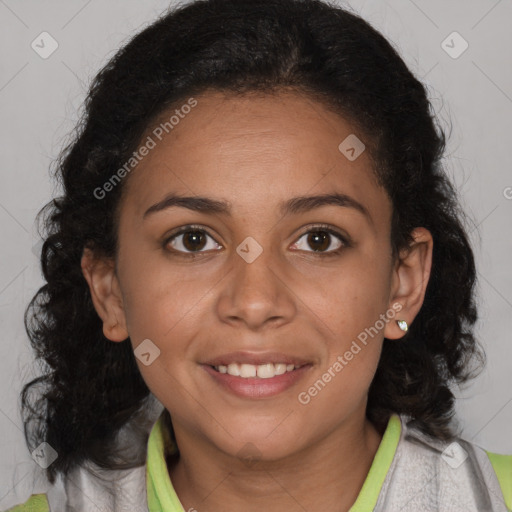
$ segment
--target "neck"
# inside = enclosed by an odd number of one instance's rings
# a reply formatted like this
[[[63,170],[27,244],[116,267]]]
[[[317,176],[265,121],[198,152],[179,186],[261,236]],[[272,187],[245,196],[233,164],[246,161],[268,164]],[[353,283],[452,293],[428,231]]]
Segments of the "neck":
[[[180,439],[180,454],[178,458],[168,460],[168,471],[175,490],[185,510],[207,510],[211,512],[232,512],[247,509],[247,503],[254,504],[255,509],[263,509],[267,512],[287,510],[325,510],[348,511],[355,501],[366,478],[382,438],[382,433],[364,416],[352,418],[337,429],[300,452],[280,460],[261,460],[248,464],[235,457],[228,457],[223,453],[215,453],[216,449],[205,445],[204,439],[186,435]]]

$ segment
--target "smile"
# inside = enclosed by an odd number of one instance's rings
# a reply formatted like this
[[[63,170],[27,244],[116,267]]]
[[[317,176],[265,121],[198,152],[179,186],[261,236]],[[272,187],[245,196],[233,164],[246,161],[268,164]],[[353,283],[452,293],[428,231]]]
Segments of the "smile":
[[[228,365],[223,365],[213,366],[214,369],[220,373],[245,378],[253,378],[268,379],[294,370],[295,369],[300,367],[300,365],[281,363],[268,363],[259,365],[235,363],[232,363]]]
[[[241,398],[252,399],[261,399],[273,397],[287,390],[296,384],[307,375],[309,370],[314,366],[310,363],[297,366],[293,364],[277,363],[270,363],[254,365],[245,363],[231,363],[227,365],[213,365],[203,364],[202,367],[211,377],[218,389]]]

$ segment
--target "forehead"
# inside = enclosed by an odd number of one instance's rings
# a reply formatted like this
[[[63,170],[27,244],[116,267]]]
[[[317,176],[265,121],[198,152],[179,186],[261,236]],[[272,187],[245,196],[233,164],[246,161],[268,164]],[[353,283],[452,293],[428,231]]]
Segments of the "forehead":
[[[364,143],[364,135],[358,132],[348,121],[307,96],[292,92],[269,95],[247,94],[240,96],[227,96],[219,92],[212,92],[196,97],[197,105],[187,113],[175,118],[172,129],[167,125],[167,132],[161,128],[180,107],[175,107],[164,113],[147,129],[142,141],[150,137],[155,145],[129,175],[126,207],[140,218],[149,206],[162,198],[166,193],[173,192],[189,196],[198,195],[227,200],[233,205],[233,209],[271,209],[274,197],[277,203],[294,196],[336,192],[348,194],[367,204],[368,210],[379,209],[379,202],[386,201],[385,192],[377,184],[369,154],[365,149],[356,159],[350,159],[339,147],[344,141]],[[154,134],[162,132],[161,140]]]

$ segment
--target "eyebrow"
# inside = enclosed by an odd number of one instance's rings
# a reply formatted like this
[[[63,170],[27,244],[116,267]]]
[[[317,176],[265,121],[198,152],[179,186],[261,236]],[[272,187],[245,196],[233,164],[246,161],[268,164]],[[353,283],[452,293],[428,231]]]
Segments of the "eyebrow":
[[[325,194],[312,196],[298,196],[285,201],[280,204],[280,210],[282,215],[298,214],[310,211],[324,206],[331,205],[346,208],[352,208],[364,215],[370,224],[373,224],[373,220],[368,211],[362,204],[350,196],[340,193]],[[174,193],[170,193],[160,201],[148,208],[142,217],[144,219],[153,214],[172,207],[179,207],[188,209],[193,211],[214,214],[218,214],[230,216],[232,210],[229,202],[206,197],[196,196],[182,196]]]

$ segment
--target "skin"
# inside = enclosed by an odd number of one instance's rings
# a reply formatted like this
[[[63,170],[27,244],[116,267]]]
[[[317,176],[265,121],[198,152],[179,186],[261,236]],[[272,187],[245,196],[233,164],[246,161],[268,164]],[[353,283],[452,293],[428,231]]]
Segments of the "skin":
[[[140,162],[125,184],[119,227],[119,251],[115,261],[97,256],[85,249],[81,266],[107,338],[117,343],[129,337],[134,348],[148,338],[162,351],[149,367],[137,360],[144,381],[171,414],[181,457],[168,463],[170,477],[185,510],[210,511],[347,510],[355,502],[383,436],[365,416],[368,391],[378,363],[384,338],[390,344],[405,334],[396,323],[397,317],[411,324],[421,307],[430,274],[433,244],[431,234],[420,226],[413,231],[414,243],[394,261],[391,256],[390,231],[392,206],[386,191],[376,183],[368,150],[351,162],[337,148],[350,133],[365,139],[349,122],[304,95],[288,91],[275,95],[226,96],[214,91],[197,97],[198,105]],[[220,388],[199,362],[239,349],[254,352],[277,351],[306,359],[313,364],[298,384],[276,396],[261,399],[239,398]],[[403,308],[306,406],[297,401],[298,392],[306,391],[349,347],[358,334],[374,324],[395,303]],[[334,192],[346,193],[368,209],[370,220],[354,208],[329,205],[305,212],[282,216],[278,204],[292,197]],[[232,215],[197,212],[175,206],[143,218],[144,212],[170,192],[211,197],[231,203]],[[205,231],[197,258],[186,258],[193,248],[182,235],[164,245],[172,231],[189,224],[200,224]],[[326,223],[352,240],[346,247],[332,235],[324,245],[307,240],[317,223]],[[235,250],[250,235],[264,250],[252,263],[247,263]],[[248,441],[257,448],[260,459],[253,465],[245,464],[239,452]],[[338,249],[342,252],[332,257],[317,255]]]

